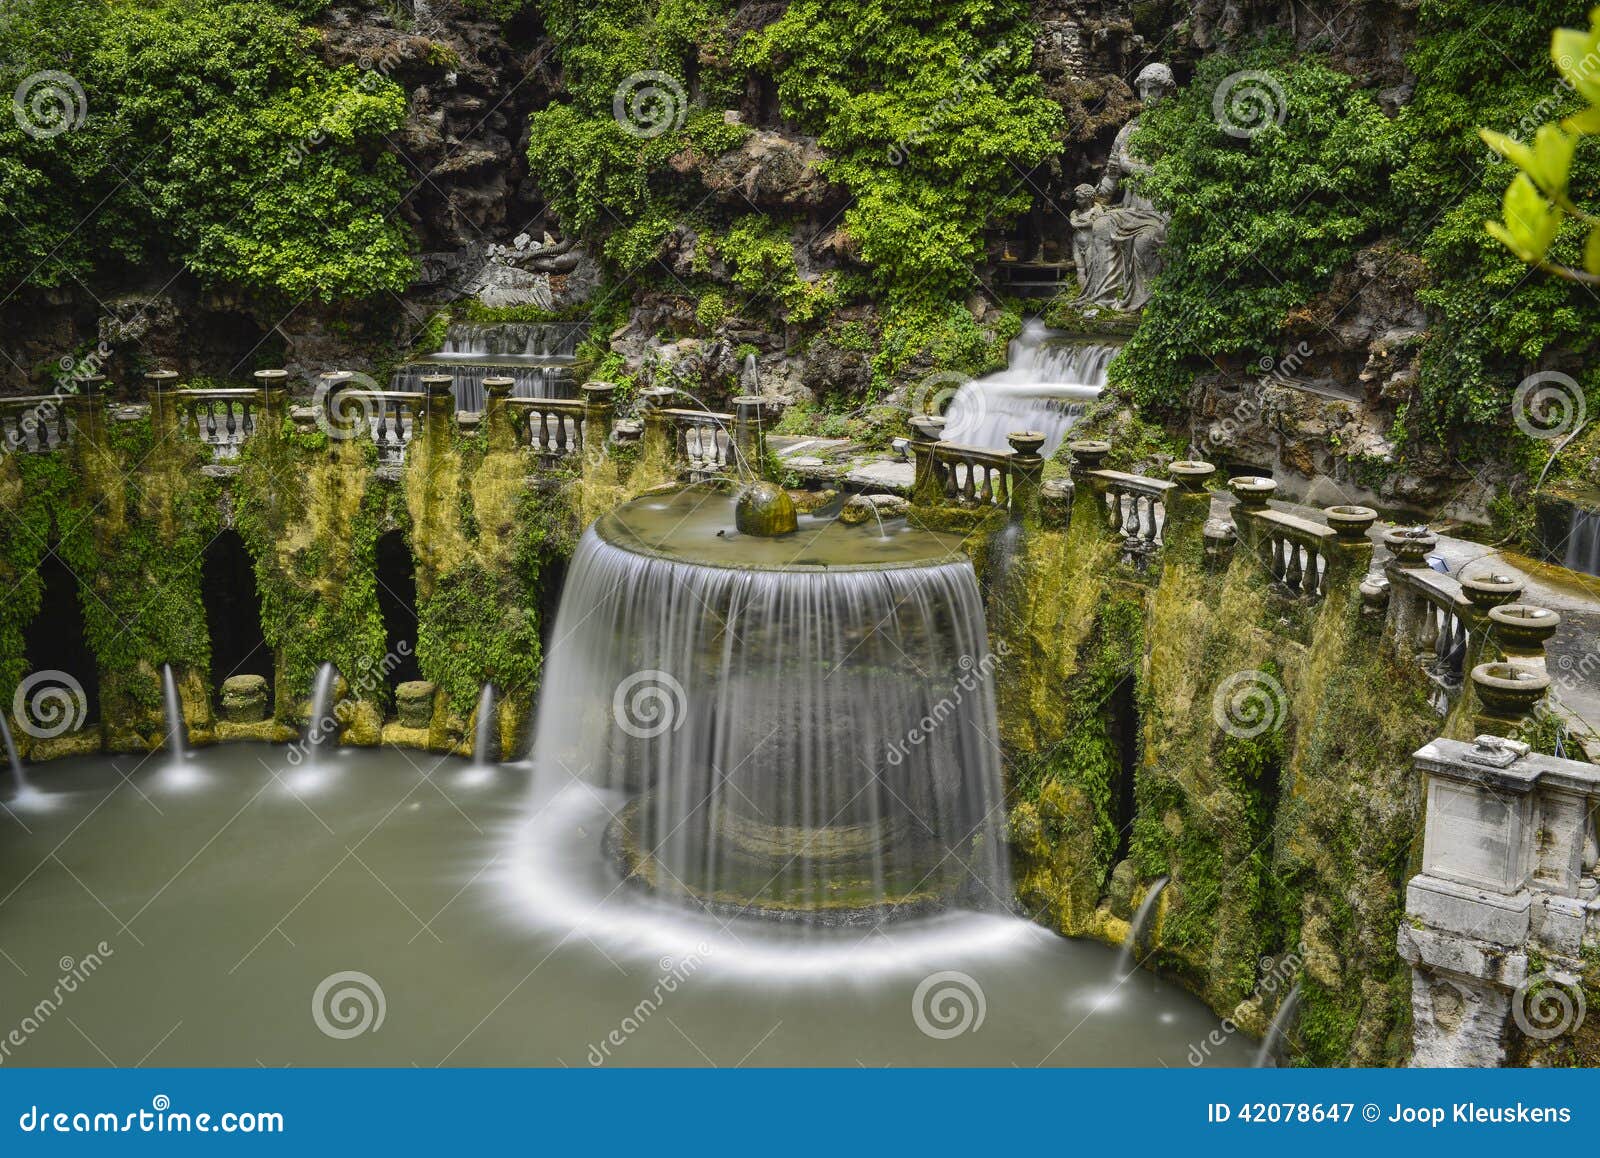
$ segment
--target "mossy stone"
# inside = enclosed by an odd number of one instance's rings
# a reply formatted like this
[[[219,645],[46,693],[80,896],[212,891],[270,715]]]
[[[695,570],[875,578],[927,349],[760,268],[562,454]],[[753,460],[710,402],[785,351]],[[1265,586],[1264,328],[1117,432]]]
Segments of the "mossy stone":
[[[222,689],[222,714],[229,723],[246,724],[261,722],[266,717],[268,697],[268,684],[264,677],[254,674],[230,676],[224,681]]]
[[[755,482],[741,492],[736,505],[736,527],[741,534],[763,537],[776,537],[796,531],[799,526],[794,502],[785,490],[774,483]]]
[[[399,685],[396,693],[397,711],[401,725],[408,728],[427,728],[431,723],[436,686],[430,681],[407,681]]]

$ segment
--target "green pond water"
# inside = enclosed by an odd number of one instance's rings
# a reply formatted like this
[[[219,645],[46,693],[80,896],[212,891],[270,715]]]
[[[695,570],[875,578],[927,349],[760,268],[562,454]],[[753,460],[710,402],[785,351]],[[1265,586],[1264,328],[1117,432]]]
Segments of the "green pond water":
[[[688,913],[624,886],[599,849],[604,826],[623,798],[520,764],[484,768],[401,750],[329,752],[315,770],[291,766],[286,748],[245,745],[200,750],[178,765],[165,756],[80,759],[29,770],[39,798],[0,813],[0,1066],[659,1065],[1133,1065],[1248,1064],[1255,1043],[1220,1032],[1218,1020],[1189,995],[1145,972],[1118,980],[1109,948],[1064,940],[1006,914],[953,914],[877,930],[794,930]]]

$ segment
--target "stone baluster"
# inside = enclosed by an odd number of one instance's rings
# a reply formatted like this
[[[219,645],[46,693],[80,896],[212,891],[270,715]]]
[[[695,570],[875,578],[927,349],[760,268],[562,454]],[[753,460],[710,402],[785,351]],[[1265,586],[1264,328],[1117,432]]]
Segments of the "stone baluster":
[[[1204,551],[1203,531],[1211,508],[1210,482],[1216,472],[1215,465],[1195,460],[1180,460],[1169,464],[1168,474],[1178,488],[1168,493],[1165,502],[1165,519],[1163,538],[1167,560],[1195,564],[1201,561]]]
[[[1451,646],[1462,643],[1462,672],[1470,672],[1490,655],[1488,648],[1494,625],[1493,614],[1496,609],[1513,602],[1521,596],[1525,585],[1521,579],[1509,574],[1490,572],[1466,577],[1461,580],[1462,593],[1471,601],[1471,609],[1462,616],[1457,632],[1466,632],[1465,641],[1449,640]],[[1543,645],[1538,648],[1538,669],[1543,670]]]
[[[1273,540],[1253,516],[1258,512],[1268,509],[1268,504],[1276,489],[1275,481],[1265,476],[1238,476],[1229,480],[1228,487],[1237,500],[1232,513],[1237,535],[1254,554],[1260,565],[1270,576],[1275,577],[1280,573],[1275,565]]]
[[[615,416],[615,383],[592,381],[583,384],[584,415],[579,431],[579,448],[585,470],[592,469],[604,460]]]
[[[671,387],[653,386],[639,392],[640,405],[644,416],[644,458],[670,466],[676,457],[676,434],[664,411],[669,408],[677,392]]]
[[[1410,662],[1420,649],[1420,635],[1433,613],[1432,605],[1422,596],[1403,583],[1391,581],[1386,631],[1393,653],[1399,660]],[[1392,555],[1385,569],[1402,570],[1428,570],[1427,556],[1437,545],[1437,537],[1424,526],[1409,528],[1394,528],[1384,533],[1383,542]]]
[[[503,376],[490,376],[483,380],[485,401],[482,427],[486,434],[488,448],[492,452],[505,452],[515,449],[519,441],[515,419],[508,404],[515,386],[515,378]]]
[[[938,476],[934,447],[943,438],[944,418],[930,415],[918,415],[909,420],[912,432],[909,448],[912,454],[915,468],[912,499],[913,505],[931,507],[942,505],[944,501],[943,485]]]
[[[738,464],[748,469],[758,477],[764,477],[766,427],[781,414],[781,405],[757,395],[741,395],[732,399],[734,410],[734,448],[739,460]]]
[[[258,426],[258,432],[265,430],[276,436],[288,410],[288,371],[283,369],[267,369],[254,372],[252,376],[262,393],[262,420]]]
[[[1084,526],[1104,526],[1107,520],[1105,491],[1091,479],[1092,472],[1100,470],[1111,450],[1111,443],[1099,440],[1076,440],[1067,445],[1072,457],[1070,471],[1074,486],[1073,521],[1087,520]]]
[[[1329,527],[1335,531],[1337,537],[1328,553],[1326,592],[1359,592],[1362,583],[1369,572],[1374,548],[1368,533],[1376,521],[1378,512],[1368,507],[1351,505],[1341,505],[1325,508],[1324,515]]]
[[[1011,518],[1030,530],[1037,530],[1041,524],[1040,491],[1043,480],[1044,460],[1040,453],[1046,436],[1037,432],[1027,431],[1008,434],[1008,442],[1013,451],[1010,466],[1009,486]]]
[[[1490,633],[1494,642],[1507,660],[1540,670],[1546,670],[1546,646],[1562,623],[1562,616],[1549,609],[1519,602],[1509,602],[1492,607],[1488,612]]]
[[[425,430],[420,432],[413,430],[413,441],[424,441],[432,447],[439,448],[447,446],[452,436],[452,426],[455,414],[454,381],[450,375],[424,375],[420,381],[424,394]],[[401,416],[397,406],[395,422],[401,428],[397,431],[399,444],[404,446],[405,442]]]
[[[176,401],[173,392],[176,388],[179,374],[171,370],[155,370],[144,375],[147,398],[151,407],[151,422],[158,441],[174,435],[177,431]]]
[[[104,425],[103,421],[107,382],[104,375],[86,375],[78,381],[78,392],[68,400],[69,417],[78,442],[98,447],[103,443]]]

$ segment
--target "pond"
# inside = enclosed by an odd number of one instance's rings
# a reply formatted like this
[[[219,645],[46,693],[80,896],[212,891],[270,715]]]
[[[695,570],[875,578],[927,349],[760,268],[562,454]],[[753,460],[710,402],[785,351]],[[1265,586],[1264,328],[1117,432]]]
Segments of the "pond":
[[[1249,1064],[1255,1042],[1221,1032],[1217,1019],[1188,993],[1143,971],[1119,980],[1112,949],[1064,939],[1006,913],[948,913],[874,929],[805,929],[691,912],[626,886],[601,849],[603,832],[624,798],[523,763],[482,767],[402,749],[326,752],[315,769],[290,766],[287,748],[241,745],[199,750],[179,763],[167,756],[86,758],[30,769],[37,797],[0,816],[0,1064],[29,1066],[656,1065],[1132,1065]]]

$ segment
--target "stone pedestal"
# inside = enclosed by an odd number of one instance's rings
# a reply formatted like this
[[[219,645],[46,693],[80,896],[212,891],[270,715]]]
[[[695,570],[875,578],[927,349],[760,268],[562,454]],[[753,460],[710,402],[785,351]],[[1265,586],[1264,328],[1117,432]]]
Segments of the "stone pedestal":
[[[1480,737],[1472,744],[1439,739],[1418,752],[1414,760],[1427,781],[1423,870],[1408,883],[1405,918],[1398,929],[1397,952],[1412,968],[1413,1064],[1420,1066],[1494,1066],[1503,1064],[1514,1033],[1546,1041],[1577,1029],[1580,1022],[1530,1028],[1524,1024],[1541,985],[1568,985],[1582,969],[1579,954],[1592,921],[1586,904],[1594,895],[1591,810],[1600,796],[1600,767],[1530,753],[1526,745],[1493,737]],[[1535,953],[1544,967],[1535,972],[1529,964]]]
[[[222,714],[225,721],[238,724],[248,724],[259,723],[266,719],[268,702],[268,685],[266,679],[259,675],[235,675],[225,680],[222,687]]]
[[[431,725],[436,691],[436,685],[428,681],[408,681],[399,685],[396,694],[398,719],[402,726],[415,729],[425,729]]]

